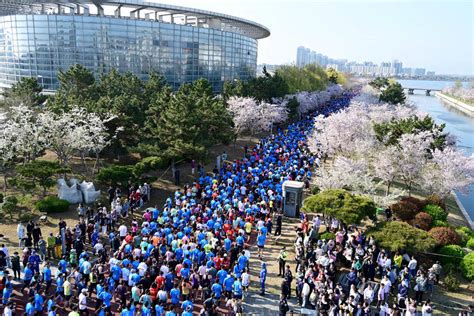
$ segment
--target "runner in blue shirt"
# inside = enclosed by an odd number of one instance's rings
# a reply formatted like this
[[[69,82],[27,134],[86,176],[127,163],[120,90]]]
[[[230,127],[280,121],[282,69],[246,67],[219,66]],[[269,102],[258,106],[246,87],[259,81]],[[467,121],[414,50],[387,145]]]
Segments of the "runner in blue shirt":
[[[34,297],[34,301],[35,309],[36,313],[41,314],[42,314],[44,302],[43,296],[44,292],[41,288],[35,295]]]
[[[217,282],[213,284],[211,288],[212,291],[215,295],[215,297],[218,301],[221,298],[223,287],[218,283]]]
[[[25,312],[27,316],[33,316],[35,313],[34,303],[34,299],[35,298],[31,297],[26,305],[25,310]]]
[[[43,279],[46,284],[45,292],[46,291],[47,293],[52,283],[52,278],[50,266],[49,262],[48,261],[43,269]]]
[[[176,287],[174,287],[170,292],[171,304],[175,306],[175,307],[179,307],[178,306],[180,299],[181,294],[180,290]]]
[[[260,232],[257,238],[258,254],[258,255],[261,260],[266,239],[266,235],[261,232]]]
[[[242,285],[240,279],[237,279],[233,284],[233,297],[237,299],[237,300],[241,300],[243,295],[243,290]]]

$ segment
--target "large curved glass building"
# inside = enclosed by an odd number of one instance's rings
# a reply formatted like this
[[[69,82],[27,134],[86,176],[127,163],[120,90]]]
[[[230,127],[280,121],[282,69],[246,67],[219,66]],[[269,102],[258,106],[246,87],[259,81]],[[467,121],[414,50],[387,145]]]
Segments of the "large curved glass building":
[[[130,71],[145,80],[151,71],[157,71],[165,76],[169,84],[176,88],[184,82],[190,82],[200,78],[206,78],[218,92],[224,81],[238,79],[245,80],[256,75],[257,40],[269,36],[269,30],[263,26],[247,20],[227,15],[201,10],[155,3],[138,0],[71,0],[67,1],[23,0],[0,1],[0,87],[9,87],[23,77],[35,77],[48,90],[54,90],[58,88],[57,74],[59,69],[66,69],[75,64],[80,64],[92,70],[97,76],[114,68],[122,72]]]

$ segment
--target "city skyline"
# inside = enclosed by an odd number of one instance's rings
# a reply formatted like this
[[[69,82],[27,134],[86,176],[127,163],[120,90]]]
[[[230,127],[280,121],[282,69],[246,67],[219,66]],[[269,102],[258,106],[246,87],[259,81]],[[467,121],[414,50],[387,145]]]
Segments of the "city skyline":
[[[314,0],[310,1],[302,0],[262,0],[258,1],[244,0],[229,0],[224,2],[215,0],[155,0],[158,2],[192,7],[220,12],[257,21],[270,29],[271,33],[270,37],[259,42],[258,64],[290,64],[296,61],[294,52],[299,45],[314,48],[336,59],[345,58],[358,61],[369,60],[378,64],[384,61],[398,59],[408,66],[425,68],[440,74],[474,75],[474,47],[473,32],[474,28],[473,3],[467,0],[459,1],[425,1],[421,0],[379,1],[368,0],[351,2],[346,0],[327,1]]]
[[[317,64],[327,68],[331,67],[339,71],[347,72],[359,75],[372,75],[391,76],[418,77],[428,75],[435,75],[435,72],[422,67],[404,67],[403,62],[397,59],[390,61],[383,61],[378,64],[372,61],[365,60],[363,61],[355,61],[344,58],[340,59],[335,59],[304,46],[299,46],[296,51],[296,66],[301,67],[310,64]]]

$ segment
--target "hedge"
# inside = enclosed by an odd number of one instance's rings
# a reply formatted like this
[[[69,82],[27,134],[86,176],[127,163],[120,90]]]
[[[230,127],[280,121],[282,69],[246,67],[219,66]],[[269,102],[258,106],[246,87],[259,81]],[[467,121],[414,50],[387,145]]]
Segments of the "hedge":
[[[433,220],[432,225],[430,226],[435,227],[450,227],[451,225],[446,221],[437,220]]]
[[[423,212],[419,212],[415,217],[415,218],[412,223],[415,227],[425,230],[425,231],[430,229],[432,221],[432,216],[427,213]]]
[[[460,243],[458,243],[462,246],[465,246],[467,242],[470,238],[471,237],[469,233],[462,229],[461,228],[463,227],[459,227],[455,229],[460,238]]]
[[[405,250],[409,252],[414,252],[429,251],[435,247],[436,243],[434,239],[427,232],[412,226],[405,222],[394,221],[380,223],[376,228],[369,230],[367,234],[368,236],[372,235],[381,247],[394,251]]]
[[[396,203],[391,205],[390,207],[394,215],[399,219],[405,221],[413,220],[419,211],[417,205],[409,201],[400,201]]]
[[[474,279],[474,252],[472,252],[464,256],[464,257],[461,262],[461,270],[465,278],[469,280],[469,281],[473,281]]]
[[[432,204],[429,204],[424,207],[423,207],[422,211],[427,213],[430,214],[433,219],[433,220],[437,220],[446,221],[447,219],[448,213],[443,209],[440,206]]]
[[[41,200],[36,203],[36,207],[40,212],[53,213],[57,213],[64,212],[68,211],[69,207],[69,202],[65,200],[52,196],[49,196]]]
[[[435,227],[430,230],[429,233],[434,239],[435,240],[437,245],[440,246],[448,245],[450,244],[454,244],[458,245],[460,242],[460,237],[456,231],[453,228],[449,227]]]
[[[472,250],[474,250],[474,238],[471,238],[467,241],[466,246],[466,247]]]
[[[443,265],[450,264],[452,264],[458,267],[461,261],[464,256],[464,252],[462,248],[460,246],[456,245],[446,245],[441,248],[438,252],[440,254],[452,257],[448,257],[440,256],[440,260]]]

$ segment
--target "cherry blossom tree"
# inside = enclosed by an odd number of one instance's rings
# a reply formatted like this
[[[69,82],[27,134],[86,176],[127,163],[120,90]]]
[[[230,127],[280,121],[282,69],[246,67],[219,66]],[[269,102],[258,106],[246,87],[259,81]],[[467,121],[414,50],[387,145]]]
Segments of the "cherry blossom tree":
[[[428,152],[430,145],[433,141],[433,137],[430,132],[421,132],[417,134],[405,134],[401,136],[396,153],[396,158],[398,161],[400,179],[404,182],[410,196],[413,185],[419,184],[419,183],[423,169],[428,159]]]
[[[443,197],[447,196],[453,191],[459,191],[463,193],[467,193],[468,189],[474,182],[474,156],[464,156],[462,152],[452,147],[448,147],[443,150],[436,149],[432,154],[432,159],[427,163],[423,169],[420,186],[430,193],[435,193]]]
[[[45,143],[44,126],[37,120],[37,113],[30,108],[22,105],[10,107],[5,119],[0,122],[0,151],[2,160],[7,161],[14,159],[21,159],[25,162],[31,161],[38,157],[45,148]]]
[[[280,123],[288,120],[288,115],[285,102],[276,103],[258,102],[255,99],[246,97],[231,97],[227,102],[229,111],[232,113],[236,134],[240,134],[245,131],[249,131],[252,135],[256,133],[270,130],[273,124]]]
[[[105,124],[108,119],[104,120],[94,113],[89,113],[84,109],[73,105],[70,111],[58,114],[47,111],[40,114],[38,119],[40,123],[44,128],[44,132],[47,148],[53,151],[57,156],[61,164],[67,165],[71,157],[78,153],[94,152],[97,156],[108,145],[109,137]]]
[[[379,185],[373,176],[369,171],[369,165],[364,159],[356,160],[340,156],[337,156],[331,166],[329,165],[323,166],[317,173],[316,184],[322,189],[327,189],[348,188],[352,191],[361,194],[375,194]]]

